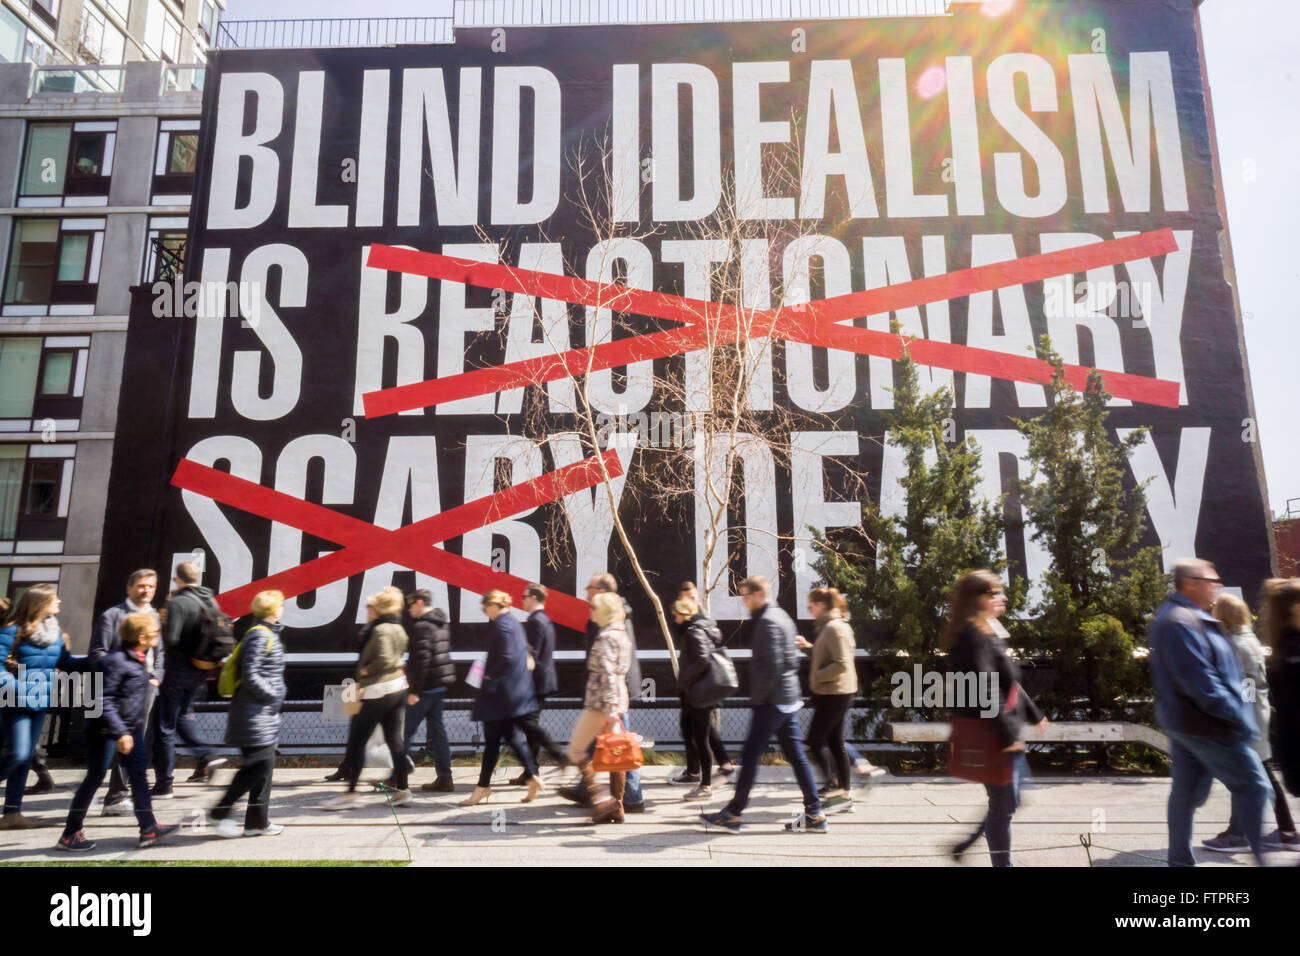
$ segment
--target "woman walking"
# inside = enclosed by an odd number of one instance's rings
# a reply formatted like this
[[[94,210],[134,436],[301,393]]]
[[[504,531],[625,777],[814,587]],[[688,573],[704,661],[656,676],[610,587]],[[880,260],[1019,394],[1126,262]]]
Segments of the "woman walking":
[[[529,653],[524,628],[510,613],[512,599],[502,590],[490,590],[483,597],[483,610],[491,622],[483,680],[471,715],[474,720],[483,722],[485,742],[478,783],[469,797],[460,802],[460,806],[473,806],[488,799],[491,794],[491,777],[498,760],[502,740],[508,738],[511,747],[523,766],[527,793],[521,802],[532,802],[544,789],[532,752],[526,741],[519,719],[539,710],[529,666]]]
[[[0,690],[14,701],[16,705],[0,708],[0,719],[4,727],[5,751],[0,760],[0,778],[6,786],[0,830],[37,828],[44,824],[21,814],[26,780],[50,703],[50,689],[55,669],[82,673],[88,669],[87,657],[71,655],[56,616],[61,609],[61,603],[53,584],[37,584],[28,589],[12,608],[0,635]]]
[[[673,605],[674,619],[677,625],[680,651],[678,683],[681,694],[680,716],[683,739],[687,752],[687,766],[698,766],[698,784],[683,796],[684,801],[702,801],[712,798],[713,753],[711,744],[712,716],[717,704],[702,705],[692,692],[710,672],[712,655],[722,646],[722,635],[716,623],[701,612],[695,599],[683,595]]]
[[[948,620],[941,641],[949,653],[949,667],[953,672],[974,677],[977,686],[996,686],[999,706],[996,715],[987,716],[978,701],[970,701],[968,706],[954,709],[955,718],[977,718],[1011,762],[1011,782],[1004,785],[985,784],[988,801],[987,814],[977,829],[950,852],[957,861],[981,835],[986,837],[994,867],[1011,867],[1011,819],[1018,805],[1021,780],[1027,769],[1021,732],[1026,721],[1045,727],[1048,721],[1020,685],[1020,667],[1008,657],[995,636],[991,623],[1006,610],[1006,594],[1001,580],[990,571],[981,569],[961,575],[953,589]]]
[[[242,836],[279,835],[285,828],[269,821],[269,800],[277,746],[280,734],[282,705],[286,694],[284,650],[281,640],[284,594],[277,590],[259,592],[251,601],[251,611],[257,621],[246,633],[237,650],[239,682],[230,703],[225,742],[241,750],[243,763],[218,805],[211,812],[217,835],[228,838],[241,836],[241,829],[231,815],[235,805],[245,795],[248,799]]]
[[[408,687],[403,668],[403,657],[407,650],[408,636],[400,621],[404,594],[395,587],[387,587],[368,598],[366,606],[369,620],[356,671],[356,682],[361,707],[350,724],[345,760],[348,790],[321,803],[321,809],[337,811],[353,808],[360,802],[356,789],[365,761],[365,747],[375,728],[381,726],[393,763],[391,803],[396,807],[411,802],[412,795],[407,785],[409,769],[404,747],[404,710]]]
[[[154,687],[159,683],[152,675],[147,662],[148,653],[161,640],[158,619],[150,612],[137,612],[125,616],[119,625],[120,646],[103,657],[98,666],[103,675],[102,714],[87,723],[87,768],[85,777],[75,794],[56,849],[75,852],[89,851],[96,845],[84,835],[83,826],[86,815],[115,755],[123,754],[122,765],[129,779],[133,805],[139,828],[139,848],[151,846],[177,831],[179,825],[159,826],[152,812],[152,799],[146,777],[149,755],[145,742],[147,719]]]
[[[1300,578],[1269,580],[1264,586],[1265,602],[1261,626],[1270,649],[1269,674],[1272,701],[1277,715],[1274,759],[1282,775],[1282,781],[1292,795],[1300,796]],[[1296,843],[1285,843],[1288,849],[1298,850]],[[1280,806],[1284,802],[1280,792],[1276,797]]]
[[[851,802],[850,762],[844,743],[844,722],[859,686],[854,655],[856,643],[853,631],[847,620],[848,609],[846,600],[836,588],[817,588],[809,593],[807,607],[814,620],[817,634],[815,644],[800,637],[795,641],[801,649],[811,650],[809,684],[813,699],[814,711],[805,742],[809,753],[827,782],[819,792],[826,812],[846,808]],[[831,759],[827,762],[827,749]]]
[[[586,792],[591,794],[592,820],[597,823],[623,823],[625,814],[623,800],[626,780],[624,772],[611,772],[609,790],[598,789],[588,749],[598,735],[605,731],[610,722],[627,711],[629,704],[626,676],[632,661],[632,645],[625,626],[625,613],[621,596],[611,592],[599,592],[590,599],[591,619],[599,629],[595,635],[587,657],[588,675],[584,697],[584,707],[575,726],[568,750],[568,758],[579,770]]]

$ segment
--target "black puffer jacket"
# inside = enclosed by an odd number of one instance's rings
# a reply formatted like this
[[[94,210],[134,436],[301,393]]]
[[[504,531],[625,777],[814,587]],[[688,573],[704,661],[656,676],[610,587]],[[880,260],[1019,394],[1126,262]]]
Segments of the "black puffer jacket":
[[[419,694],[442,687],[448,687],[455,683],[455,673],[452,661],[447,611],[435,608],[413,621],[408,629],[410,640],[408,651],[409,655],[406,669],[410,693]]]
[[[678,631],[680,642],[679,675],[678,680],[679,690],[684,694],[709,671],[711,658],[715,650],[722,646],[722,635],[715,621],[698,611],[694,616],[679,626]]]
[[[120,646],[101,657],[98,668],[103,673],[102,714],[86,722],[88,730],[116,738],[144,733],[151,699],[149,682],[151,675],[146,665],[130,650]]]

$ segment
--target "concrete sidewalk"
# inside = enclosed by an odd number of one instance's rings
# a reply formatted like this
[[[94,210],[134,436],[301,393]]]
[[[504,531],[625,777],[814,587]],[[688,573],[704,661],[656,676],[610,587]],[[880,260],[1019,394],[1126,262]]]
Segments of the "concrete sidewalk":
[[[203,810],[214,805],[234,771],[222,768],[213,785],[177,784],[175,799],[154,801],[160,822],[186,824],[183,833],[152,849],[136,851],[134,817],[98,817],[104,791],[101,787],[85,828],[97,849],[80,855],[53,850],[80,774],[77,770],[55,770],[56,792],[26,799],[23,812],[50,825],[40,830],[0,833],[0,863],[30,861],[198,860],[219,863],[241,860],[409,860],[415,865],[663,865],[777,866],[787,864],[901,866],[952,866],[946,848],[970,831],[987,805],[982,787],[941,777],[886,777],[871,790],[856,790],[854,811],[832,815],[829,834],[786,834],[781,826],[800,808],[799,794],[789,767],[763,767],[740,835],[704,831],[697,818],[701,809],[721,809],[732,788],[715,783],[716,800],[703,804],[681,802],[687,788],[667,783],[680,767],[658,766],[643,770],[648,813],[628,816],[626,824],[594,827],[578,809],[553,794],[560,773],[547,768],[548,791],[532,804],[520,804],[525,789],[505,784],[518,768],[500,768],[490,802],[468,809],[455,805],[470,792],[478,771],[456,767],[457,794],[423,794],[417,786],[433,777],[425,767],[413,774],[416,802],[393,811],[380,794],[367,794],[364,807],[336,814],[319,810],[317,804],[342,788],[322,781],[324,769],[279,769],[274,778],[271,819],[287,828],[276,837],[222,839],[200,825]],[[1169,778],[1045,777],[1030,781],[1013,825],[1013,859],[1017,866],[1088,866],[1128,866],[1163,866],[1166,848],[1165,806],[1170,784]],[[1224,828],[1229,814],[1228,793],[1217,783],[1208,804],[1196,815],[1196,840],[1214,836]],[[1197,850],[1203,865],[1252,866],[1249,854],[1230,855]],[[1280,866],[1300,862],[1300,852],[1269,851],[1269,862]],[[988,866],[988,855],[982,839],[965,858],[970,865]],[[1274,828],[1271,812],[1265,820],[1265,832]],[[367,778],[381,779],[384,771],[370,771]],[[1081,843],[1081,835],[1092,841],[1090,852]]]

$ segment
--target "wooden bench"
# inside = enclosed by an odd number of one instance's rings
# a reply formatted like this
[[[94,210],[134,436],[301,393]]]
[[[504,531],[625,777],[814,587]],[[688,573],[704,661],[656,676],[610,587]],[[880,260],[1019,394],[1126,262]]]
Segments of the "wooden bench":
[[[1025,725],[1023,739],[1028,743],[1141,743],[1167,754],[1170,750],[1168,736],[1145,725],[1128,722],[1089,723],[1085,722],[1049,723],[1044,731],[1030,725]],[[946,722],[914,722],[910,723],[891,723],[885,726],[891,741],[907,743],[944,743],[950,737],[950,724]]]

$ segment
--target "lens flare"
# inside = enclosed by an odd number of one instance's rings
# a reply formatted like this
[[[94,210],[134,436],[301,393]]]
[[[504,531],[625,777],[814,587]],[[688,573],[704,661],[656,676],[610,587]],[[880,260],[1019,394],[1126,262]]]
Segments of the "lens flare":
[[[916,83],[916,91],[923,99],[928,99],[943,91],[946,87],[946,72],[944,67],[940,65],[935,65],[926,69],[919,77]]]
[[[1015,0],[985,0],[981,5],[981,13],[988,18],[995,18],[1003,15],[1010,11],[1015,5]]]

